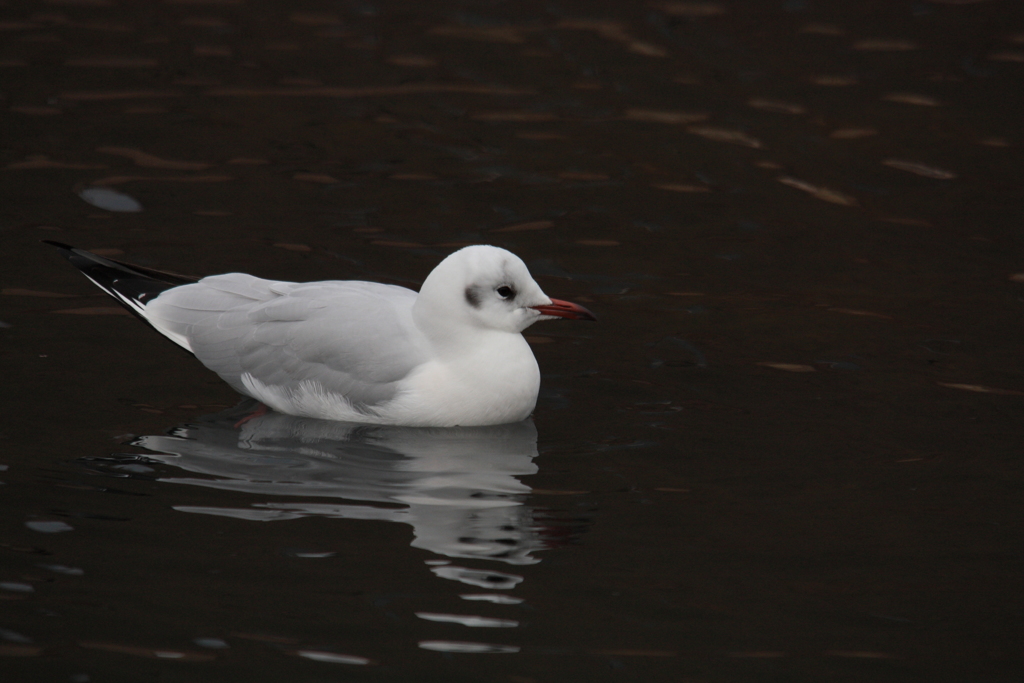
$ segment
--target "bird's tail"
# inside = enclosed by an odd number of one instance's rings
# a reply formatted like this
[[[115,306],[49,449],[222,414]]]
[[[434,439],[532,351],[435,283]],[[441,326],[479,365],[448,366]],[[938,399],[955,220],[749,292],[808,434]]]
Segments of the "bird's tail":
[[[133,314],[151,324],[145,313],[146,304],[164,291],[174,287],[193,283],[197,279],[124,263],[103,257],[56,241],[44,240],[45,243],[55,247],[92,282]]]

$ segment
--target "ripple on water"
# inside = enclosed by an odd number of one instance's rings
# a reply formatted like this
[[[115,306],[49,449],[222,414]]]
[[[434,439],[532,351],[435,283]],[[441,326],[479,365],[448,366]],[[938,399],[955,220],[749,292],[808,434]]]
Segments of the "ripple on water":
[[[36,565],[41,568],[46,569],[55,573],[71,576],[81,576],[85,573],[83,569],[75,567],[70,567],[57,564],[42,564]]]
[[[483,654],[494,653],[516,653],[520,651],[520,647],[506,645],[482,643],[459,641],[449,641],[434,640],[430,641],[420,641],[418,644],[420,648],[435,651],[453,653],[479,653]]]
[[[59,533],[73,530],[74,528],[64,522],[58,521],[32,520],[25,523],[25,526],[30,529],[42,533]]]
[[[369,659],[364,657],[327,652],[302,650],[294,652],[297,656],[319,662],[355,665],[368,665],[374,663]]]
[[[458,566],[443,566],[431,568],[432,572],[439,577],[458,581],[467,584],[485,588],[501,590],[508,590],[513,588],[525,579],[521,576],[493,571],[472,569]]]
[[[518,604],[524,602],[523,598],[518,598],[510,596],[497,594],[461,594],[459,597],[465,600],[474,601],[483,601],[498,604],[507,604],[505,605]]]
[[[445,623],[456,623],[470,627],[493,628],[514,628],[519,626],[518,620],[493,618],[474,615],[462,615],[446,614],[426,612],[415,612],[416,616],[422,619],[429,621]]]

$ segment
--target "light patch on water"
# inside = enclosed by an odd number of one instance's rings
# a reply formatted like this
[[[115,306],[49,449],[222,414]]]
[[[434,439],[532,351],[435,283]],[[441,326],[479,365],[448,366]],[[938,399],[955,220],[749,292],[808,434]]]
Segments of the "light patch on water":
[[[520,647],[516,646],[458,641],[446,641],[436,640],[434,641],[420,641],[418,644],[420,648],[435,651],[453,653],[478,653],[482,654],[495,653],[516,653],[520,651]]]
[[[79,192],[79,196],[92,206],[114,212],[141,212],[143,209],[141,204],[131,196],[104,187],[89,187]]]
[[[416,616],[422,619],[429,621],[445,623],[456,623],[470,627],[497,628],[512,628],[520,626],[517,620],[482,617],[477,615],[461,615],[445,614],[425,612],[415,612]]]
[[[25,523],[26,527],[34,531],[42,533],[59,533],[73,530],[73,527],[61,521],[40,521],[30,521]]]

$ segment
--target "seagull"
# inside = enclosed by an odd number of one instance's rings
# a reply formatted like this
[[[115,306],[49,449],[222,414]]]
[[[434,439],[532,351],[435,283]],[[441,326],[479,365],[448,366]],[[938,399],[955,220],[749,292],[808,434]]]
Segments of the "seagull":
[[[523,260],[505,249],[483,245],[468,246],[449,255],[427,276],[418,293],[405,287],[364,281],[326,281],[302,283],[267,280],[238,272],[195,279],[116,261],[58,242],[48,241],[97,286],[173,342],[183,347],[240,393],[286,415],[360,423],[428,427],[481,426],[511,423],[527,419],[535,408],[540,382],[539,366],[522,332],[536,321],[554,319],[596,320],[592,313],[580,305],[547,297],[531,276]]]

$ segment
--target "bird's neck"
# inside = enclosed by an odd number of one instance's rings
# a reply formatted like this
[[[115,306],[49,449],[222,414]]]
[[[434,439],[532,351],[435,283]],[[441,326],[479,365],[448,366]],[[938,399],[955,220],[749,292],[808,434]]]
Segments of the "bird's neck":
[[[488,331],[474,324],[468,318],[457,314],[453,315],[453,310],[458,311],[457,307],[445,305],[434,298],[424,297],[421,292],[413,306],[412,313],[415,325],[426,338],[437,353],[444,355],[466,353],[482,344],[487,338]]]

